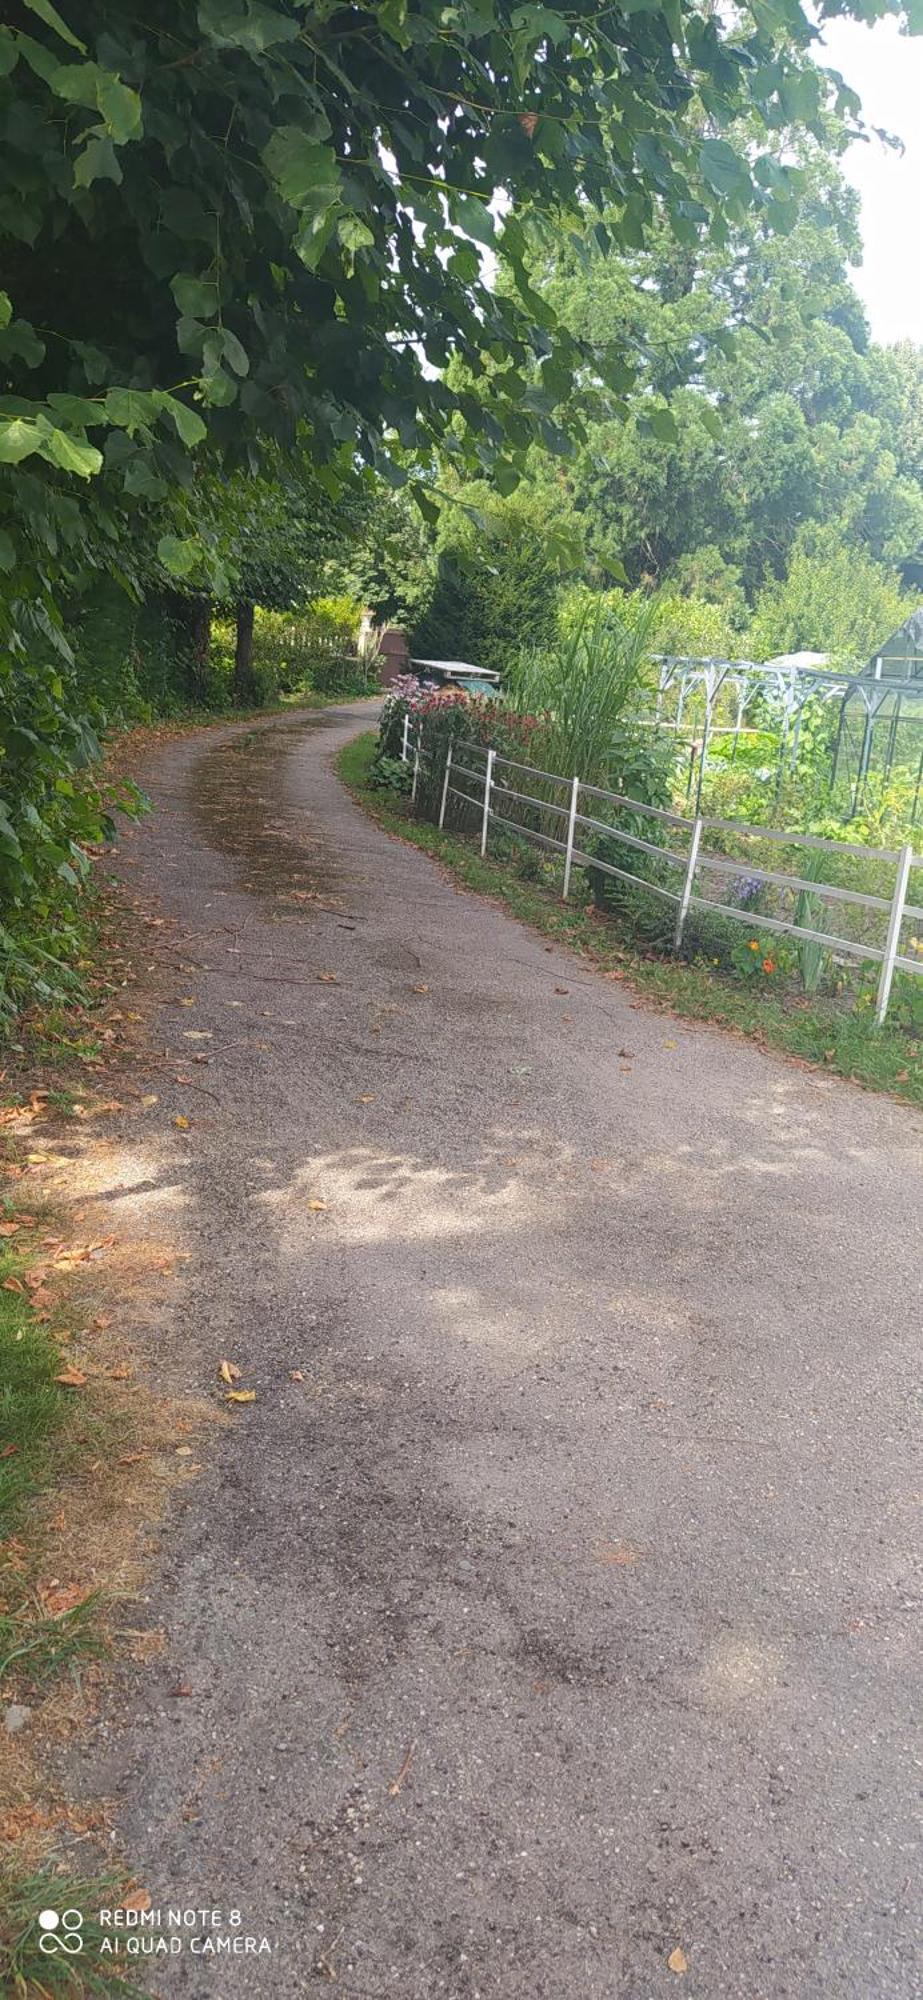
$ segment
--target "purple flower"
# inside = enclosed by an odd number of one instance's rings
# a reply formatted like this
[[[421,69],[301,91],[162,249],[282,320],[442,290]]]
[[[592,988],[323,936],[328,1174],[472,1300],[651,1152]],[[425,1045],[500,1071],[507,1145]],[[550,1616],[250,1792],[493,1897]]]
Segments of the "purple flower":
[[[758,899],[764,885],[760,877],[745,874],[733,879],[731,886],[732,896],[742,908],[751,907]]]

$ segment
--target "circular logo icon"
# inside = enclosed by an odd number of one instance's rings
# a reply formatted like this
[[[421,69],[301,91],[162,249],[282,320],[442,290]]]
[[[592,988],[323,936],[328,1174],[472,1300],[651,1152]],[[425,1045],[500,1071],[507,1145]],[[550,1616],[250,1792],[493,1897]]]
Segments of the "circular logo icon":
[[[39,1948],[46,1955],[53,1955],[60,1951],[70,1956],[77,1955],[83,1948],[82,1928],[84,1919],[80,1910],[70,1909],[60,1912],[46,1907],[38,1915],[39,1939]]]

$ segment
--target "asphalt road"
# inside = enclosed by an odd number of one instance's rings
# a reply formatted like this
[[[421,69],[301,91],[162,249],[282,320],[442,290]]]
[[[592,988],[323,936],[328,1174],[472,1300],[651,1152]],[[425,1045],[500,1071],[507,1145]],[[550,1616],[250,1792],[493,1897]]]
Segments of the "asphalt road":
[[[149,1343],[159,1382],[213,1393],[219,1357],[231,1358],[258,1397],[204,1448],[204,1469],[170,1530],[148,1620],[168,1629],[167,1655],[130,1679],[83,1757],[81,1782],[116,1796],[121,1837],[156,1905],[235,1909],[271,1953],[178,1957],[150,1969],[154,1990],[219,1996],[340,1994],[348,2000],[634,2000],[674,1993],[704,2000],[881,2000],[922,1994],[919,1844],[919,1385],[921,1122],[911,1111],[657,1013],[445,878],[428,859],[379,832],[342,791],[328,762],[362,714],[351,709],[191,741],[160,753],[144,776],[160,809],[127,839],[126,880],[179,928],[185,964],[154,1031],[181,1059],[208,1050],[207,1097],[156,1078],[161,1101],[122,1207],[129,1226],[170,1215],[191,1258],[176,1306]]]

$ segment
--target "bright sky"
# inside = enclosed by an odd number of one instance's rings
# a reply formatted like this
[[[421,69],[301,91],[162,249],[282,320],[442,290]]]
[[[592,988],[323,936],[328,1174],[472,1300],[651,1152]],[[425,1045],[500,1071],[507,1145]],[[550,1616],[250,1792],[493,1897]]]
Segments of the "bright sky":
[[[824,52],[817,59],[840,72],[862,100],[865,122],[901,137],[905,149],[902,154],[885,147],[875,138],[851,146],[842,161],[848,179],[861,195],[864,262],[852,277],[866,308],[874,339],[886,343],[909,338],[923,345],[923,37],[900,36],[895,20],[885,18],[871,27],[838,19],[824,28]]]

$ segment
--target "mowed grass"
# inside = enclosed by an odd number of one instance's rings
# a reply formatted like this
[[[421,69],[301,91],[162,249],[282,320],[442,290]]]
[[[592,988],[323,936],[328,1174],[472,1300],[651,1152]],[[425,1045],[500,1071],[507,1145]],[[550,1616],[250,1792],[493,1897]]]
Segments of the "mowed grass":
[[[24,1875],[0,1864],[0,1994],[12,2000],[83,2000],[83,1996],[129,1993],[132,1977],[107,1955],[100,1955],[100,1946],[113,1934],[99,1925],[98,1910],[121,1905],[127,1886],[115,1876],[77,1876],[46,1868]],[[83,1942],[81,1951],[69,1957],[63,1950],[50,1954],[41,1950],[40,1913],[50,1910],[62,1913],[78,1912],[83,1920],[78,1930]]]
[[[476,845],[413,816],[407,800],[369,787],[368,778],[377,740],[371,732],[354,739],[340,752],[335,764],[341,779],[380,825],[434,857],[468,888],[503,904],[517,918],[573,950],[611,976],[625,981],[652,1003],[681,1016],[734,1030],[768,1047],[859,1084],[923,1106],[923,1062],[919,1045],[904,1031],[874,1022],[832,1001],[804,1001],[795,1005],[739,984],[701,960],[690,963],[641,952],[613,921],[581,905],[578,897],[565,904],[550,888],[522,878],[512,863],[481,857]]]
[[[50,1612],[35,1590],[37,1553],[30,1508],[71,1455],[72,1395],[54,1379],[66,1365],[52,1330],[39,1321],[22,1286],[34,1247],[34,1231],[23,1231],[0,1248],[0,1700],[22,1685],[34,1686],[85,1656],[100,1651],[101,1642],[94,1628],[95,1595],[90,1594],[74,1607]]]
[[[21,1525],[26,1501],[44,1485],[50,1470],[51,1444],[67,1417],[67,1393],[54,1379],[63,1366],[59,1346],[48,1329],[37,1320],[25,1293],[10,1288],[21,1282],[29,1256],[4,1244],[0,1254],[0,1544]]]

